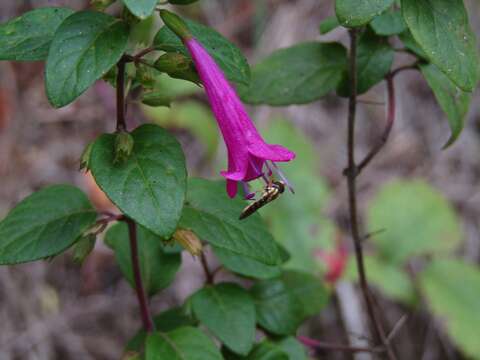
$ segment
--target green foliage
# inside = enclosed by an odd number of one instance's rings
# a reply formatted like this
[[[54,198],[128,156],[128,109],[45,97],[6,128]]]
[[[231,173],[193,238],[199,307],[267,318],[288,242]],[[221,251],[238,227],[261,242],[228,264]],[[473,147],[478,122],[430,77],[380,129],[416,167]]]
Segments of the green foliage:
[[[43,60],[47,57],[50,44],[55,32],[62,21],[73,13],[73,10],[65,8],[44,7],[27,12],[20,16],[0,25],[0,60],[32,61],[39,60]]]
[[[0,264],[12,264],[36,260],[57,255],[68,248],[87,230],[95,223],[96,213],[85,195],[78,189],[69,185],[55,185],[43,189],[30,195],[13,208],[9,213],[0,223]]]
[[[461,349],[473,359],[480,359],[480,345],[477,331],[480,320],[480,302],[477,300],[480,293],[480,272],[477,266],[467,264],[459,261],[442,259],[443,260],[435,260],[426,267],[420,274],[419,280],[421,288],[432,310],[443,322],[449,334]]]
[[[410,31],[408,30],[405,31],[398,35],[399,38],[403,43],[408,51],[415,55],[421,60],[427,60],[427,56],[413,37]]]
[[[170,285],[174,278],[181,264],[181,258],[179,253],[167,253],[164,249],[163,239],[141,226],[137,226],[137,239],[140,268],[145,291],[151,296]],[[135,283],[133,274],[130,243],[127,224],[121,223],[115,225],[108,230],[104,241],[114,250],[116,261],[125,277],[133,288],[135,288]]]
[[[384,231],[372,237],[372,241],[384,260],[393,264],[401,264],[410,257],[415,255],[437,253],[448,253],[457,247],[462,238],[460,225],[454,210],[441,193],[423,181],[418,180],[414,181],[394,181],[382,187],[369,205],[367,219],[369,232]]]
[[[188,327],[183,327],[166,333],[158,332],[148,336],[146,344],[146,360],[199,360],[222,360],[222,357],[215,345],[205,334],[196,328]]]
[[[253,104],[266,104],[278,106],[282,105],[301,104],[312,102],[326,95],[336,89],[347,67],[346,49],[340,43],[326,43],[308,42],[295,45],[291,47],[278,50],[274,52],[253,67],[250,86],[239,88],[241,97],[245,102]]]
[[[268,279],[279,276],[281,273],[281,268],[278,266],[267,265],[248,257],[245,257],[234,253],[224,248],[219,248],[212,246],[215,254],[224,267],[233,272],[244,276],[259,279]]]
[[[185,159],[180,144],[171,134],[159,127],[151,124],[139,126],[131,134],[134,140],[134,146],[130,157],[124,163],[114,163],[114,134],[104,134],[94,144],[90,160],[90,165],[93,176],[100,187],[114,203],[118,207],[127,215],[159,236],[169,238],[176,228],[182,210],[186,187],[186,178]]]
[[[228,360],[243,360],[241,359],[250,360],[307,360],[307,356],[304,348],[294,337],[287,337],[276,341],[270,340],[265,340],[255,346],[251,353],[247,356],[244,357],[235,355],[224,350],[225,359]]]
[[[158,0],[122,0],[126,6],[127,6],[131,13],[138,17],[143,19],[151,15],[153,12],[157,4]]]
[[[464,119],[467,114],[473,94],[465,92],[460,89],[443,73],[433,64],[423,64],[419,66],[423,75],[432,89],[439,104],[447,116],[451,132],[450,138],[445,145],[444,148],[455,142],[461,133],[464,127]]]
[[[56,108],[64,106],[73,101],[92,85],[95,81],[101,78],[119,60],[126,48],[128,37],[128,27],[123,21],[105,14],[97,12],[83,11],[71,15],[58,27],[51,44],[46,66],[45,78],[47,95],[50,102]]]
[[[385,75],[389,72],[393,62],[394,56],[394,51],[385,38],[375,35],[371,30],[367,30],[360,38],[358,43],[357,58],[357,93],[362,94],[366,92],[372,87],[384,79]],[[349,87],[349,80],[348,73],[346,73],[337,91],[342,96],[348,96],[350,92]]]
[[[397,35],[407,30],[407,27],[405,22],[400,11],[388,11],[376,17],[371,21],[370,25],[373,30],[377,35],[384,36],[390,36]]]
[[[228,79],[238,84],[248,85],[250,80],[250,70],[247,61],[240,50],[233,44],[216,31],[206,26],[202,25],[190,20],[184,19],[193,36],[202,43],[205,48],[224,72]],[[164,25],[156,35],[154,41],[154,45],[160,49],[169,52],[179,52],[188,57],[190,56],[180,39],[168,28]]]
[[[243,355],[247,355],[252,348],[255,337],[255,305],[249,293],[238,285],[229,283],[224,283],[213,286],[207,286],[201,289],[192,296],[190,300],[193,312],[196,317],[204,325],[217,337],[221,340],[223,344],[234,352]]]
[[[225,181],[216,182],[199,179],[189,179],[187,197],[179,227],[191,230],[203,240],[218,248],[226,249],[236,254],[249,257],[268,265],[277,265],[283,263],[283,258],[278,246],[274,241],[258,214],[255,214],[244,220],[238,220],[239,215],[247,203],[238,198],[232,200],[225,194]]]
[[[279,335],[287,335],[294,334],[301,323],[308,317],[314,315],[319,312],[326,303],[327,297],[327,293],[320,280],[313,276],[306,273],[291,271],[286,271],[278,278],[267,280],[259,281],[252,287],[251,292],[254,298],[256,306],[257,320],[260,326],[272,333]]]
[[[402,9],[404,18],[413,36],[423,50],[430,61],[435,65],[460,88],[465,91],[473,91],[477,83],[478,56],[475,37],[469,23],[467,13],[462,0],[402,0]]]
[[[372,20],[376,16],[380,14],[389,8],[393,4],[394,0],[336,0],[335,5],[335,11],[341,25],[348,27],[358,27],[366,24]]]

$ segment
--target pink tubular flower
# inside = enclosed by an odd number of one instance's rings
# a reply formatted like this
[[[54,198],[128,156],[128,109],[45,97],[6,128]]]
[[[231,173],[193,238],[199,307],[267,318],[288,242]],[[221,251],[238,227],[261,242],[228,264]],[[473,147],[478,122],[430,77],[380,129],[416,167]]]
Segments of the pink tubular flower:
[[[213,112],[223,136],[228,152],[228,171],[222,171],[221,175],[227,179],[227,192],[230,197],[235,197],[237,190],[237,182],[247,182],[264,175],[263,170],[266,161],[277,162],[289,161],[295,158],[295,154],[281,145],[270,145],[264,141],[253,124],[237,94],[225,77],[222,71],[205,49],[195,38],[189,36],[184,42],[191,55],[204,87]],[[272,171],[267,163],[268,171]]]

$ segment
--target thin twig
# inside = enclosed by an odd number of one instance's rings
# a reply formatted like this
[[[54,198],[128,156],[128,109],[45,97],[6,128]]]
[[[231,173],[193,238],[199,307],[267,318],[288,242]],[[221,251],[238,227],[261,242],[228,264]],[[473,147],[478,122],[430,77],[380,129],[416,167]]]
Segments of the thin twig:
[[[116,82],[116,90],[117,112],[117,121],[116,128],[117,132],[126,131],[125,110],[125,65],[127,60],[123,56],[117,64],[117,70],[118,70]]]
[[[377,143],[360,163],[357,167],[356,175],[358,176],[361,172],[373,159],[379,152],[386,143],[388,139],[395,120],[396,107],[395,100],[395,90],[394,86],[393,75],[389,74],[386,78],[387,88],[387,95],[388,99],[387,106],[387,114],[386,125],[384,131],[382,135]]]
[[[360,234],[358,218],[356,190],[357,167],[355,161],[355,128],[357,97],[357,30],[349,29],[350,41],[350,72],[350,92],[348,112],[348,135],[347,139],[348,159],[348,167],[345,173],[348,185],[349,211],[351,231],[354,244],[355,254],[361,289],[371,324],[374,331],[373,335],[376,344],[383,343],[389,359],[394,360],[396,357],[390,345],[386,340],[385,333],[380,322],[375,313],[373,303],[369,291],[362,247],[362,238]]]
[[[297,339],[304,345],[315,350],[334,351],[349,352],[354,353],[361,352],[380,353],[385,352],[385,349],[379,348],[374,348],[353,346],[323,342],[303,336],[297,336]]]
[[[127,217],[124,217],[124,221],[127,223],[128,227],[130,245],[132,266],[133,273],[134,277],[135,289],[137,296],[140,308],[143,325],[144,330],[149,333],[154,331],[154,325],[153,321],[148,305],[146,293],[142,282],[140,266],[138,252],[137,229],[136,223],[131,219]]]

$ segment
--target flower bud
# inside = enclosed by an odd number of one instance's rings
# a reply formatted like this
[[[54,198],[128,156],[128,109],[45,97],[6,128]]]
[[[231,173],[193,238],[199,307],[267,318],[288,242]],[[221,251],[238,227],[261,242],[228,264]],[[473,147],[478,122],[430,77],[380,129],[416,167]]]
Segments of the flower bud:
[[[183,229],[179,229],[174,232],[173,239],[178,243],[191,254],[195,256],[201,255],[203,247],[200,239],[196,235],[196,234],[189,230]]]
[[[170,107],[171,99],[171,98],[167,96],[162,92],[158,92],[152,91],[154,92],[145,92],[142,97],[142,103],[146,105],[154,107],[158,107],[163,106]]]
[[[92,150],[94,142],[94,140],[87,145],[82,154],[80,160],[80,165],[79,169],[80,171],[84,169],[86,170],[84,171],[89,171],[89,165],[90,157]]]
[[[181,54],[177,53],[166,53],[158,58],[154,65],[155,68],[160,71],[166,73],[173,78],[181,79],[191,81],[196,83],[200,83],[200,80],[195,68],[191,59]]]
[[[74,246],[73,253],[73,258],[74,262],[78,264],[82,264],[86,258],[92,251],[94,248],[96,240],[95,234],[88,234],[83,236],[78,240]]]
[[[132,136],[127,132],[122,131],[115,134],[114,154],[115,154],[113,162],[116,163],[122,163],[126,161],[130,156],[132,152],[134,144],[134,140]]]
[[[167,10],[164,9],[160,10],[160,15],[166,26],[172,31],[180,38],[184,41],[192,38],[192,35],[186,24],[184,20],[177,15]]]
[[[117,0],[91,0],[90,2],[93,9],[97,10],[98,11],[103,11],[116,1]]]
[[[135,79],[141,84],[142,84],[144,88],[150,89],[154,88],[155,84],[155,76],[154,72],[155,70],[142,64],[141,64],[137,67]]]

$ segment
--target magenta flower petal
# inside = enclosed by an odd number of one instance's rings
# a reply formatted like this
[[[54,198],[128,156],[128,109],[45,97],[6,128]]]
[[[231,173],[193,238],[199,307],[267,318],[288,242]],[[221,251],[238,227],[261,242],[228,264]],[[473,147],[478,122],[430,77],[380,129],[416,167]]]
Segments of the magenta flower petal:
[[[184,42],[191,55],[204,87],[213,112],[225,142],[228,153],[228,171],[222,171],[221,175],[227,179],[227,192],[230,197],[234,197],[237,192],[237,181],[247,182],[264,175],[263,170],[265,161],[280,162],[290,161],[295,158],[295,154],[281,145],[271,145],[266,143],[258,132],[246,111],[236,92],[226,79],[222,71],[213,59],[198,41],[193,38],[186,38]]]

